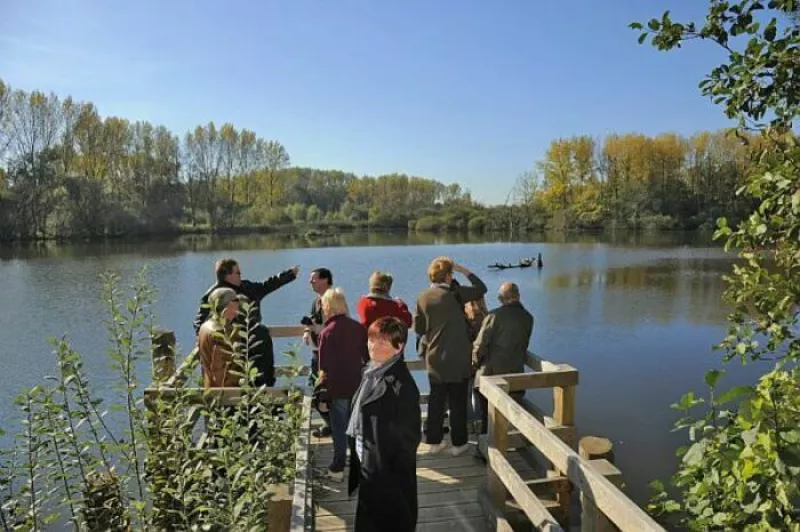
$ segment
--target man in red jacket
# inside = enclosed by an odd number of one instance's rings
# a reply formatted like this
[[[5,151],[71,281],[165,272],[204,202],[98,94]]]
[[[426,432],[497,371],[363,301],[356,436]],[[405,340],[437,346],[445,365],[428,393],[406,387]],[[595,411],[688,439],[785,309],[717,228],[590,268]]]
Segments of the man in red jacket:
[[[370,276],[369,283],[370,293],[359,300],[357,310],[362,325],[367,328],[375,321],[383,317],[396,317],[409,328],[413,325],[413,318],[405,302],[398,298],[393,299],[390,295],[393,279],[390,274],[377,271]]]

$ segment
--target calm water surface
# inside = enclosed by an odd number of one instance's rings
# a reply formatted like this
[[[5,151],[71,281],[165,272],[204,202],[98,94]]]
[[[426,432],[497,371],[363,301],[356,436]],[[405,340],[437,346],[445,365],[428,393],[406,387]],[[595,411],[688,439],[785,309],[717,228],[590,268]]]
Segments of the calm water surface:
[[[726,310],[720,299],[724,286],[721,276],[730,270],[732,259],[706,237],[696,235],[543,237],[529,241],[490,241],[463,236],[347,234],[320,240],[258,236],[220,238],[198,237],[161,241],[0,247],[0,278],[3,282],[0,341],[0,426],[14,430],[13,396],[55,371],[48,336],[67,335],[74,348],[84,355],[86,367],[97,386],[110,398],[111,371],[105,354],[104,309],[98,277],[105,271],[116,271],[128,283],[144,264],[159,296],[156,308],[159,325],[175,330],[182,352],[187,352],[195,341],[191,325],[199,297],[213,281],[213,261],[227,254],[239,259],[245,278],[258,279],[299,263],[302,277],[265,299],[262,310],[267,324],[296,324],[308,310],[313,297],[306,279],[310,269],[323,265],[333,270],[335,283],[346,290],[351,308],[367,288],[366,281],[372,271],[385,268],[395,276],[394,294],[413,304],[416,294],[427,285],[426,267],[434,256],[449,255],[472,269],[489,285],[489,306],[496,305],[494,294],[503,280],[519,284],[524,302],[536,318],[531,350],[545,358],[574,365],[580,372],[576,421],[579,434],[606,436],[616,442],[617,460],[634,499],[643,503],[648,495],[647,482],[668,476],[675,466],[674,449],[683,443],[681,435],[669,432],[676,415],[668,406],[689,389],[701,390],[703,371],[720,365],[712,346],[724,336]],[[542,252],[545,268],[491,272],[485,265],[530,256]],[[731,365],[725,383],[729,385],[752,381],[756,368]],[[144,361],[138,374],[149,384],[149,361]],[[549,408],[549,397],[544,394],[542,406]],[[290,345],[278,340],[276,350]]]

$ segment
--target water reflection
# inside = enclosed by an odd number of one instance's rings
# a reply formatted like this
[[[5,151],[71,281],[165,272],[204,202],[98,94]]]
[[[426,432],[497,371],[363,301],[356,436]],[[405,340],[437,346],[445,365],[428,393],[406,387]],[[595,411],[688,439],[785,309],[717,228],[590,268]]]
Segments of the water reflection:
[[[645,318],[661,323],[668,323],[680,318],[698,324],[717,324],[724,321],[729,310],[720,298],[726,286],[722,276],[731,272],[733,261],[728,256],[715,257],[661,258],[650,262],[611,267],[604,269],[588,268],[547,277],[545,284],[547,290],[589,290],[602,295],[603,314],[607,322],[616,325],[629,325]]]

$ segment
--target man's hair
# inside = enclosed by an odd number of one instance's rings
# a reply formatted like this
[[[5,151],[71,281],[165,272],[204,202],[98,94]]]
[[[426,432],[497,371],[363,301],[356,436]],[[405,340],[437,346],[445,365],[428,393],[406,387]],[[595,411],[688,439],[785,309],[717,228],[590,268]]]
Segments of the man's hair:
[[[500,287],[498,294],[498,298],[501,303],[504,304],[520,301],[520,294],[518,286],[514,283],[508,282],[504,282]]]
[[[348,307],[344,292],[339,286],[335,288],[329,288],[321,297],[321,307],[326,318],[337,315],[349,315]]]
[[[372,323],[368,329],[368,339],[373,340],[385,340],[390,342],[393,347],[397,349],[406,344],[408,339],[408,329],[402,321],[395,317],[386,316],[378,319]]]
[[[316,268],[311,271],[312,275],[316,273],[319,279],[327,280],[329,285],[329,286],[333,286],[333,277],[331,272],[328,268],[320,267],[321,268]]]
[[[369,284],[370,290],[381,293],[388,294],[391,290],[393,282],[393,278],[389,273],[377,271],[369,277]]]
[[[446,281],[447,276],[453,272],[454,261],[448,257],[443,256],[435,259],[431,262],[428,268],[428,276],[431,282],[436,283],[442,283]]]
[[[215,264],[215,269],[216,277],[218,282],[223,282],[226,276],[232,273],[234,268],[239,264],[235,259],[231,258],[224,258],[219,260]]]

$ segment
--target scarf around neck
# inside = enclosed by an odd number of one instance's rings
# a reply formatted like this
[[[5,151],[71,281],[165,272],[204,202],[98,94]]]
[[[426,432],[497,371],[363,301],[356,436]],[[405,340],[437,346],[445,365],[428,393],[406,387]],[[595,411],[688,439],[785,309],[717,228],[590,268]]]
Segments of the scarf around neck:
[[[402,353],[399,353],[381,365],[377,365],[375,362],[371,361],[364,373],[361,386],[359,388],[352,406],[352,412],[346,432],[347,435],[356,438],[363,434],[362,425],[362,406],[379,398],[386,392],[386,384],[383,379],[384,376],[389,369],[400,360]]]

